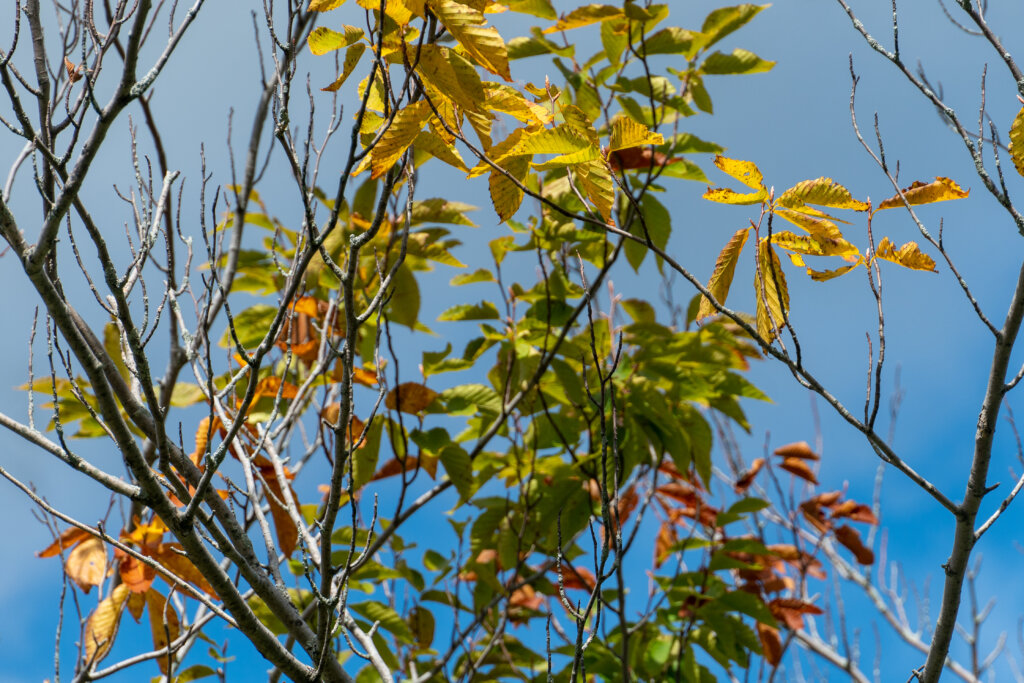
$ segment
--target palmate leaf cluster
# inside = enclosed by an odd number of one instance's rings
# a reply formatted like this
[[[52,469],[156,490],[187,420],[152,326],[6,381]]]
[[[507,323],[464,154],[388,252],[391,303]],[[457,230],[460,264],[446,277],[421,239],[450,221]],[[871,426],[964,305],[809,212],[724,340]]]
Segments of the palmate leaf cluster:
[[[747,522],[769,504],[747,492],[763,460],[724,493],[712,459],[713,421],[748,428],[741,399],[767,399],[742,374],[760,353],[753,337],[725,318],[694,324],[715,310],[698,296],[676,320],[660,319],[651,298],[599,295],[620,256],[636,272],[647,263],[661,270],[673,218],[658,195],[679,180],[708,180],[693,156],[725,150],[685,131],[687,117],[713,112],[709,77],[764,72],[774,64],[740,48],[723,53],[719,44],[764,9],[752,4],[715,9],[694,30],[669,25],[670,5],[590,4],[558,15],[549,1],[312,0],[308,10],[325,14],[306,42],[314,58],[338,53],[339,72],[320,97],[350,92],[355,110],[355,148],[339,191],[309,186],[302,225],[281,222],[254,189],[242,224],[228,211],[213,236],[256,229],[238,253],[215,254],[206,267],[214,274],[236,264],[220,365],[196,366],[196,382],[178,381],[172,402],[195,439],[189,460],[209,484],[195,482],[182,467],[162,470],[159,479],[179,511],[204,484],[242,511],[248,524],[262,516],[272,523],[289,602],[305,623],[288,622],[269,588],[255,586],[245,605],[282,643],[307,625],[359,681],[379,680],[382,665],[405,680],[587,680],[714,681],[716,671],[779,664],[783,647],[780,629],[800,627],[804,614],[821,613],[807,598],[806,579],[820,572],[809,551],[772,543]],[[70,552],[69,572],[83,589],[110,584],[85,626],[84,664],[91,668],[108,655],[125,611],[138,621],[147,609],[157,650],[178,638],[182,618],[161,582],[186,599],[217,603],[218,595],[168,534],[171,526],[149,511],[127,523],[116,552],[71,530],[43,554]],[[788,294],[775,247],[800,255],[859,255],[817,206],[863,209],[842,187],[821,179],[771,199],[755,166],[717,156],[715,165],[754,191],[709,190],[709,200],[765,205],[811,235],[777,232],[758,241],[758,333],[768,339],[787,314]],[[56,427],[90,438],[108,433],[85,379],[33,383],[52,398]],[[420,198],[416,182],[440,164],[487,189],[491,207],[478,211],[455,196]],[[875,522],[838,495],[805,500],[804,513],[822,535],[833,533],[832,519]],[[707,290],[723,303],[747,232],[742,230],[727,245]],[[422,304],[446,268],[462,302],[425,321]],[[514,81],[515,61],[549,57],[564,83]],[[506,41],[495,27],[504,12],[528,13],[543,24],[525,36]],[[467,232],[489,230],[490,263],[464,264],[459,245]],[[157,658],[162,674],[182,682],[213,673],[207,663],[186,664],[170,656]],[[811,452],[779,452],[781,469],[815,484]],[[395,339],[423,342],[417,376],[391,347]],[[380,660],[367,663],[352,654],[348,632],[368,633]],[[918,268],[920,254],[882,242],[875,255]],[[103,341],[113,359],[129,357],[119,325],[110,323]],[[342,607],[321,594],[328,571],[344,586]],[[842,526],[841,544],[859,553],[858,532]],[[319,565],[313,559],[316,545],[330,551]],[[586,43],[601,47],[591,56],[576,53]],[[319,486],[323,497],[298,495]]]

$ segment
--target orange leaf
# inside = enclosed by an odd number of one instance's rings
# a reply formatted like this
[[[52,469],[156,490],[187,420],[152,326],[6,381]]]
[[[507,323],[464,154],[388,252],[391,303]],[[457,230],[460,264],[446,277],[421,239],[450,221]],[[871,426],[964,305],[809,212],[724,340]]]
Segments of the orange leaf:
[[[164,650],[168,645],[176,640],[180,633],[180,622],[176,611],[163,595],[154,590],[149,590],[145,595],[150,621],[154,650]],[[161,672],[166,676],[169,668],[169,657],[165,655],[157,658]]]
[[[744,493],[752,484],[755,477],[765,464],[765,458],[757,458],[751,463],[751,467],[738,478],[734,485],[734,490],[738,493]]]
[[[831,514],[832,518],[847,517],[854,521],[863,522],[870,524],[877,525],[879,521],[869,506],[857,503],[851,499],[837,505],[832,509]]]
[[[662,167],[671,163],[677,159],[670,159],[662,152],[654,151],[649,147],[630,147],[611,152],[608,157],[610,167],[615,172],[626,169],[644,169]]]
[[[91,536],[75,546],[68,556],[65,567],[65,572],[84,592],[88,593],[92,586],[101,585],[106,575],[107,563],[107,554],[105,546],[100,539]]]
[[[122,581],[134,593],[145,593],[150,589],[156,574],[155,569],[149,565],[132,556],[126,555],[121,560],[119,566],[119,574]]]
[[[865,565],[870,565],[874,563],[874,554],[872,550],[864,545],[861,539],[859,532],[846,524],[835,529],[835,535],[837,540],[853,554],[858,563]]]
[[[783,650],[781,640],[777,629],[759,622],[756,625],[757,632],[761,643],[765,659],[773,667],[778,665],[781,660]]]
[[[126,608],[137,624],[139,623],[146,604],[145,594],[132,592],[128,597],[126,601]]]
[[[786,457],[780,466],[780,468],[785,470],[796,476],[816,485],[818,484],[818,480],[808,464],[803,460],[797,457]]]
[[[392,389],[386,397],[385,403],[386,407],[392,410],[396,409],[409,414],[418,414],[431,404],[438,394],[424,385],[413,382],[406,382]]]
[[[178,577],[192,584],[210,596],[216,598],[217,594],[204,576],[185,554],[179,543],[163,543],[150,555],[160,564]]]
[[[820,460],[820,456],[812,450],[805,440],[800,442],[792,443],[780,447],[775,450],[774,454],[782,457],[791,458],[789,457],[807,460],[816,461]]]
[[[969,190],[964,190],[954,181],[945,177],[936,177],[935,181],[927,184],[917,180],[910,186],[901,191],[910,205],[918,205],[963,198],[969,196]],[[898,194],[881,202],[875,211],[905,206],[903,200]]]
[[[407,456],[404,458],[392,458],[379,468],[370,481],[376,481],[393,476],[397,475],[405,471],[413,470],[417,467],[418,459],[414,456]]]
[[[574,567],[568,563],[563,562],[561,566],[561,577],[562,585],[567,589],[571,589],[592,590],[596,584],[596,580],[593,574],[585,568],[581,567]]]
[[[279,548],[286,557],[290,556],[296,547],[298,538],[298,529],[288,512],[284,492],[272,466],[266,467],[261,467],[260,472],[267,487],[266,496],[277,535]],[[298,501],[297,496],[289,484],[289,489],[293,501]],[[287,470],[285,474],[287,480]]]
[[[60,534],[57,539],[43,550],[37,553],[37,557],[43,558],[56,556],[64,549],[71,548],[87,538],[92,536],[88,531],[75,527],[70,527]]]
[[[793,630],[798,630],[804,627],[803,614],[823,614],[823,610],[812,604],[795,598],[775,598],[768,603],[768,607],[774,617]]]
[[[298,387],[288,382],[284,382],[278,377],[271,375],[260,380],[256,385],[253,402],[265,397],[277,398],[279,390],[281,398],[286,399],[290,399],[295,398],[298,394]]]
[[[665,560],[669,557],[672,548],[678,541],[678,537],[674,526],[667,521],[662,523],[655,541],[654,565],[656,569],[661,567]]]
[[[89,617],[85,627],[84,636],[85,661],[91,666],[102,660],[108,653],[114,641],[125,602],[130,592],[126,585],[120,584],[101,602]]]

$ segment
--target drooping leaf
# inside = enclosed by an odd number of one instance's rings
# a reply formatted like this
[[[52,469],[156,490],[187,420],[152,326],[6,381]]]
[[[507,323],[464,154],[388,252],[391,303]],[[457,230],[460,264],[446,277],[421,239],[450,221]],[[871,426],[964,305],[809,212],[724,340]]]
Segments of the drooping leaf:
[[[397,112],[390,126],[382,136],[378,143],[371,151],[372,178],[378,178],[391,169],[417,137],[424,124],[432,114],[428,101],[420,100],[408,105],[403,109]]]
[[[785,322],[789,306],[789,297],[787,284],[777,254],[766,238],[762,238],[758,245],[758,269],[755,275],[756,314],[757,332],[767,342],[773,341]]]
[[[84,649],[85,661],[91,665],[98,663],[109,653],[117,633],[118,627],[125,602],[130,593],[126,585],[120,584],[103,600],[99,604],[87,620],[84,631]]]
[[[577,8],[566,14],[554,25],[544,30],[544,33],[555,33],[585,26],[611,19],[616,19],[624,16],[621,8],[611,5],[590,4]]]
[[[337,8],[344,4],[345,0],[310,0],[307,10],[313,12],[326,12]]]
[[[161,594],[151,588],[145,595],[149,616],[154,650],[162,650],[175,641],[180,634],[180,621],[174,606]],[[157,662],[161,672],[167,676],[169,669],[168,655],[164,655],[157,658]]]
[[[710,188],[701,196],[705,199],[719,203],[738,205],[750,205],[764,202],[768,196],[768,192],[764,189],[751,193],[739,193],[727,188]]]
[[[1009,132],[1009,152],[1015,168],[1020,175],[1024,176],[1024,108],[1022,108],[1015,117]]]
[[[893,262],[911,269],[937,272],[934,260],[922,252],[916,242],[908,242],[897,250],[889,238],[885,236],[879,244],[876,250],[876,257]]]
[[[106,575],[107,563],[107,552],[103,541],[93,536],[89,536],[74,546],[67,558],[65,568],[67,574],[84,592],[88,593],[92,587],[101,585]]]
[[[864,565],[870,565],[874,563],[874,554],[872,550],[863,544],[859,532],[847,525],[843,525],[835,529],[836,539],[853,554],[858,563]]]
[[[964,190],[953,180],[943,177],[936,177],[936,181],[926,184],[920,181],[916,181],[910,186],[902,190],[903,195],[909,205],[920,205],[969,197],[969,190]],[[903,198],[898,194],[881,202],[875,211],[904,206]]]
[[[701,32],[705,37],[705,46],[710,46],[743,26],[768,5],[743,4],[731,7],[724,7],[713,10],[705,19],[702,25]]]
[[[735,270],[736,264],[750,232],[750,228],[744,228],[737,231],[721,251],[716,262],[712,275],[707,284],[707,288],[719,304],[725,305]],[[697,314],[697,321],[717,313],[711,301],[702,296],[699,310]]]
[[[573,167],[576,172],[576,178],[583,193],[594,205],[603,219],[609,223],[614,223],[612,216],[612,207],[615,195],[615,186],[608,166],[601,158],[585,163],[577,164]]]
[[[343,63],[342,72],[331,84],[321,89],[322,91],[334,92],[338,91],[347,80],[354,70],[366,48],[365,43],[359,42],[348,47]]]
[[[645,55],[662,54],[677,54],[682,55],[688,59],[692,59],[698,50],[706,44],[707,37],[703,34],[676,27],[667,27],[656,32],[644,39],[642,46],[637,46]]]
[[[59,535],[57,539],[43,550],[37,553],[37,557],[42,558],[52,557],[58,555],[62,550],[66,550],[73,547],[79,543],[92,536],[88,531],[72,526],[67,529]]]
[[[467,500],[471,497],[473,490],[473,482],[472,463],[467,452],[457,444],[452,443],[445,446],[438,455],[447,475],[458,492],[461,500]]]
[[[507,48],[498,31],[492,27],[483,27],[485,20],[482,12],[470,6],[450,0],[431,0],[430,7],[444,26],[475,61],[482,67],[510,82],[511,76],[509,69]]]
[[[773,233],[771,240],[774,245],[800,254],[818,256],[844,256],[859,255],[859,249],[841,237],[819,239],[809,235],[800,235],[787,231]]]
[[[794,457],[799,459],[815,461],[820,460],[820,456],[812,450],[806,441],[787,444],[775,449],[774,454],[783,457]]]

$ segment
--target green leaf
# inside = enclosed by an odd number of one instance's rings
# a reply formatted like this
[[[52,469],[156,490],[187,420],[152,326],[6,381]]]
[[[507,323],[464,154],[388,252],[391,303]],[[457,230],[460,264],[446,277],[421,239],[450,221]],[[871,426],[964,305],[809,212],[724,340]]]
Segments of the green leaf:
[[[718,8],[710,13],[703,23],[701,31],[705,38],[705,46],[709,47],[747,23],[762,10],[769,5],[760,5],[744,4],[739,6]]]
[[[1024,176],[1024,108],[1022,108],[1015,117],[1009,132],[1009,152],[1015,168],[1020,175]]]
[[[235,333],[239,342],[244,349],[248,349],[258,346],[266,334],[278,312],[276,307],[263,304],[258,304],[234,315],[233,320]],[[229,328],[224,334],[219,342],[221,346],[229,348],[234,347],[234,341]]]
[[[444,467],[447,474],[458,492],[462,501],[468,500],[474,491],[473,482],[472,463],[467,452],[456,444],[449,444],[440,450],[439,458]]]
[[[382,603],[375,601],[365,601],[350,604],[348,608],[367,619],[372,623],[379,623],[380,627],[388,631],[404,643],[411,644],[415,642],[413,635],[404,619],[393,609]]]
[[[746,74],[761,73],[771,70],[774,66],[775,62],[762,59],[752,52],[737,48],[731,54],[727,55],[719,51],[715,51],[704,60],[701,66],[701,70],[704,74],[713,75]]]
[[[363,30],[357,27],[345,25],[344,32],[337,32],[325,27],[318,27],[309,34],[307,42],[311,52],[315,55],[320,56],[329,52],[348,47],[360,41],[364,35]]]
[[[174,683],[187,683],[211,676],[216,675],[216,671],[207,666],[198,664],[188,667],[173,678]]]
[[[352,477],[354,490],[359,490],[371,479],[376,470],[379,455],[384,419],[377,416],[365,430],[365,437],[361,446],[354,451],[352,462]]]
[[[460,304],[446,310],[438,318],[439,321],[457,321],[501,319],[495,304],[488,301],[482,301],[477,304]]]

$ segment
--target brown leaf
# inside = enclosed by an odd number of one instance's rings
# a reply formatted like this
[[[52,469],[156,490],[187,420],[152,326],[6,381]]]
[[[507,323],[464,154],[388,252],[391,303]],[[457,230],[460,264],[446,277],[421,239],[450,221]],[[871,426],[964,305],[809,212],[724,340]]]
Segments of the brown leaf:
[[[105,546],[100,539],[91,536],[75,546],[68,556],[65,567],[65,572],[84,592],[88,593],[92,586],[101,585],[106,575],[107,563],[107,554]]]
[[[815,461],[820,460],[820,456],[814,452],[806,441],[802,441],[784,445],[776,449],[773,454],[786,458],[796,458]]]
[[[755,477],[765,464],[765,458],[757,458],[751,462],[751,466],[747,471],[741,474],[734,484],[734,489],[736,493],[744,493],[752,484]]]
[[[596,584],[596,580],[593,574],[584,567],[575,567],[568,563],[563,562],[561,566],[561,577],[562,585],[567,589],[571,589],[592,590]],[[552,571],[557,570],[552,567]]]
[[[835,529],[835,535],[837,540],[853,554],[858,563],[865,565],[870,565],[874,563],[874,554],[872,550],[864,545],[861,539],[859,532],[846,524]]]
[[[298,529],[288,512],[284,491],[272,465],[260,467],[260,471],[267,490],[265,491],[278,540],[279,550],[287,557],[291,555],[297,545],[298,537]],[[289,483],[288,488],[293,502],[299,499]],[[287,469],[285,467],[285,480],[289,480]]]
[[[180,620],[172,604],[169,603],[163,595],[156,591],[151,589],[145,595],[150,621],[154,650],[162,650],[177,639],[180,633]],[[166,677],[169,667],[169,657],[165,655],[156,659],[161,671]]]
[[[60,534],[58,538],[43,550],[37,553],[37,557],[43,558],[56,556],[63,550],[73,547],[82,541],[92,536],[88,531],[75,527],[70,527]]]
[[[756,625],[758,636],[760,640],[765,659],[771,666],[775,667],[780,663],[783,651],[781,640],[777,629],[759,622]]]
[[[781,469],[785,470],[798,477],[817,486],[818,481],[813,471],[805,460],[795,457],[786,457],[779,466]]]
[[[417,457],[413,456],[407,456],[404,458],[392,458],[382,465],[372,477],[369,481],[376,481],[397,475],[403,472],[416,469],[418,461]]]
[[[430,405],[438,394],[424,385],[413,382],[406,382],[392,389],[386,397],[385,402],[386,407],[392,410],[396,409],[409,414],[418,414]]]
[[[655,167],[666,166],[677,159],[669,159],[663,152],[652,151],[650,147],[640,146],[621,149],[610,153],[608,157],[611,169],[616,172],[625,169],[645,169]]]
[[[775,598],[768,603],[768,607],[775,619],[783,623],[792,630],[798,630],[804,627],[803,614],[823,614],[822,610],[813,604],[794,598]]]
[[[662,523],[655,541],[654,564],[656,569],[661,567],[664,562],[672,552],[672,549],[678,541],[678,537],[674,526],[667,521]]]
[[[64,64],[69,80],[72,84],[75,83],[83,77],[82,68],[75,65],[66,55],[64,58]]]
[[[120,583],[97,607],[89,617],[84,630],[84,652],[86,662],[91,666],[102,660],[108,653],[114,641],[125,602],[130,592],[127,586]]]
[[[857,503],[851,500],[847,500],[835,506],[831,511],[831,515],[833,519],[843,517],[849,518],[854,521],[862,522],[874,525],[878,525],[878,520],[869,506]]]
[[[279,391],[282,399],[290,399],[295,398],[298,394],[298,387],[288,382],[282,382],[281,378],[271,375],[258,381],[253,398],[253,403],[263,398],[277,398]]]

